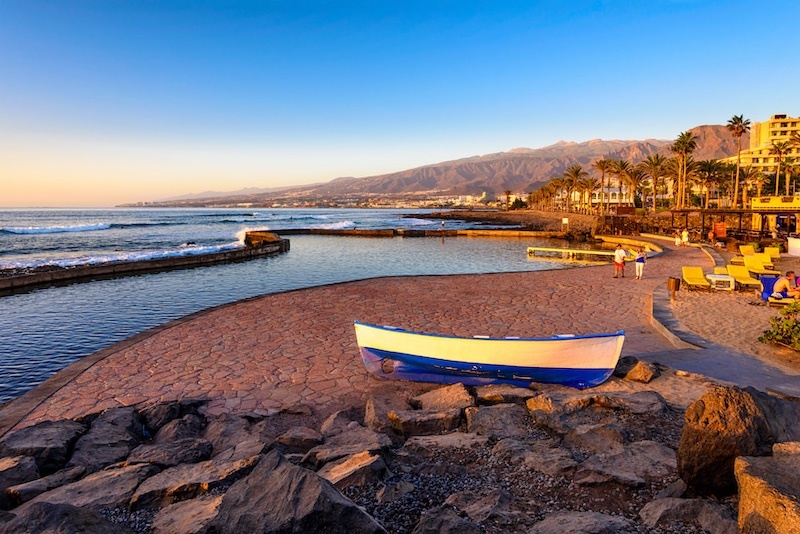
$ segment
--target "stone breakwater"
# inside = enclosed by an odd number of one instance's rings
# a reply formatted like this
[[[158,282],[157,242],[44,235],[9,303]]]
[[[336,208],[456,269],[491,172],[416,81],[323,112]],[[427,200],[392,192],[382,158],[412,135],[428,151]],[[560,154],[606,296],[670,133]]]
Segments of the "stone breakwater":
[[[561,386],[532,384],[530,389],[499,385],[470,388],[458,384],[416,394],[375,397],[325,417],[304,403],[269,413],[208,416],[205,402],[188,400],[113,409],[71,420],[45,421],[6,435],[0,442],[0,510],[0,533],[50,531],[172,533],[279,532],[379,533],[384,532],[509,532],[734,533],[738,528],[746,532],[791,532],[800,520],[797,489],[800,481],[799,403],[771,397],[753,390],[716,387],[701,378],[625,357],[608,383],[582,392]],[[686,408],[686,398],[703,395]]]
[[[85,265],[73,267],[48,267],[25,270],[11,270],[0,273],[0,293],[16,291],[36,287],[93,279],[109,278],[169,270],[241,261],[289,251],[290,240],[279,238],[272,233],[272,238],[263,235],[253,236],[248,235],[245,240],[246,247],[232,250],[212,253],[160,258],[137,261],[125,261]],[[253,234],[266,234],[266,232],[253,232]]]

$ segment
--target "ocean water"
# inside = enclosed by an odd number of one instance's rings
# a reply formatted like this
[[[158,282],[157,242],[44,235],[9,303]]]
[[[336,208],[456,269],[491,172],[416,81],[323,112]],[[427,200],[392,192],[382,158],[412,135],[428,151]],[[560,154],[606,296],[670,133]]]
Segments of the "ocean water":
[[[93,281],[39,289],[0,297],[0,403],[15,398],[78,359],[142,331],[199,310],[258,295],[372,277],[402,275],[488,273],[563,268],[582,264],[527,257],[526,246],[554,244],[542,240],[507,238],[374,238],[292,235],[290,252],[244,262]],[[116,209],[112,210],[0,210],[0,268],[26,268],[47,265],[70,265],[208,252],[243,246],[241,239],[247,229],[330,228],[440,228],[440,221],[412,217],[429,211],[415,210]],[[446,229],[471,227],[466,222],[446,221]]]

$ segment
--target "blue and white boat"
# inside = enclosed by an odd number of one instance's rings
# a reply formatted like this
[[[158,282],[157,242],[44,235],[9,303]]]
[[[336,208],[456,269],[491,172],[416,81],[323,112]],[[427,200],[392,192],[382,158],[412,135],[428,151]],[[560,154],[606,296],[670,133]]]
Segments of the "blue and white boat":
[[[561,335],[545,338],[493,338],[482,336],[467,338],[407,331],[397,327],[373,325],[356,321],[355,328],[357,341],[364,364],[369,372],[381,378],[443,383],[462,383],[466,385],[481,385],[505,383],[526,387],[532,382],[561,384],[581,389],[597,386],[609,378],[617,364],[624,340],[624,332],[587,335]]]

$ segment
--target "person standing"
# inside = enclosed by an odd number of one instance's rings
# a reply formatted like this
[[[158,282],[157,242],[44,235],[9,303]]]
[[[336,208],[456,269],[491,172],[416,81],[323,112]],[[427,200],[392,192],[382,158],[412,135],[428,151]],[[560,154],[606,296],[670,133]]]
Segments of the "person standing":
[[[641,280],[643,275],[643,269],[646,262],[647,255],[644,250],[640,248],[637,252],[636,257],[634,261],[635,265],[635,269],[636,279]]]
[[[687,228],[684,228],[681,233],[681,245],[684,246],[688,246],[689,242],[689,233]]]
[[[624,272],[625,268],[624,264],[626,255],[627,255],[621,244],[618,244],[615,250],[614,255],[614,278],[624,277]]]

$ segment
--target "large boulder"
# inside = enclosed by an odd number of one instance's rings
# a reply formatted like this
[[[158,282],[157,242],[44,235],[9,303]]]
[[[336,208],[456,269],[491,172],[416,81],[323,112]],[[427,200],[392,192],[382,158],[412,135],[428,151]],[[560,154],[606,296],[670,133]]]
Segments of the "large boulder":
[[[707,531],[716,534],[736,534],[737,530],[736,523],[728,510],[715,501],[703,499],[662,498],[654,500],[648,503],[640,510],[639,515],[643,523],[652,528],[667,528],[679,524],[689,525],[695,524]]]
[[[350,486],[362,486],[380,481],[386,474],[388,470],[385,462],[380,455],[365,451],[327,464],[317,472],[319,476],[329,481],[340,490]]]
[[[163,468],[177,465],[201,462],[209,459],[213,448],[210,441],[199,438],[186,438],[174,442],[149,444],[141,445],[133,450],[128,457],[128,462],[135,463],[153,463]]]
[[[17,431],[5,436],[0,442],[0,456],[29,456],[34,458],[41,473],[45,475],[62,469],[66,464],[69,453],[78,439],[86,430],[85,426],[75,421],[67,420],[59,421],[44,421]]]
[[[78,439],[67,467],[84,467],[88,473],[94,472],[125,459],[128,455],[140,442],[134,431],[134,426],[136,413],[133,408],[118,408],[108,410],[97,417],[93,422],[89,431]]]
[[[210,525],[216,517],[223,497],[222,495],[203,495],[196,498],[180,502],[164,507],[154,516],[152,526],[152,534],[198,534],[210,532]]]
[[[691,489],[701,495],[727,495],[737,491],[734,473],[734,461],[737,456],[762,456],[770,454],[774,443],[784,441],[797,441],[800,437],[800,403],[785,400],[770,396],[752,388],[716,387],[691,404],[687,409],[677,457],[679,474]]]
[[[596,512],[556,512],[548,514],[543,520],[533,525],[527,534],[616,534],[622,532],[636,531],[633,522],[623,517]]]
[[[417,409],[432,411],[439,411],[462,410],[475,404],[474,398],[463,384],[458,383],[448,386],[439,388],[416,396],[410,399],[411,406]]]
[[[14,512],[15,517],[6,523],[0,523],[0,534],[37,534],[46,533],[69,534],[106,534],[110,532],[117,534],[125,534],[131,531],[118,524],[114,524],[94,511],[83,509],[66,503],[54,504],[44,502],[35,504],[24,510],[18,510]]]
[[[743,533],[782,532],[800,532],[800,455],[779,454],[772,457],[740,457],[735,460],[735,474],[739,489],[739,500],[738,521],[739,531]]]
[[[130,501],[131,508],[136,509],[153,506],[161,507],[204,494],[218,487],[229,484],[247,475],[257,463],[260,457],[254,457],[246,460],[217,462],[212,460],[191,464],[184,464],[169,468],[147,479],[137,488]]]
[[[528,399],[537,395],[533,390],[519,387],[507,384],[494,384],[492,385],[480,386],[475,388],[477,401],[478,405],[488,405],[510,403],[524,405]]]
[[[468,518],[461,516],[456,509],[449,505],[442,505],[427,511],[421,516],[418,523],[412,531],[412,534],[480,534],[485,531],[479,525],[473,522]]]
[[[408,403],[395,397],[373,397],[368,399],[365,409],[364,425],[374,431],[383,433],[387,433],[393,428],[388,414],[391,412],[404,411],[409,409]]]
[[[195,414],[187,414],[179,418],[170,420],[162,425],[155,434],[155,444],[167,443],[184,439],[196,438],[201,432],[203,428],[203,421],[201,417]]]
[[[529,469],[555,477],[572,474],[575,470],[577,463],[569,452],[563,448],[559,447],[555,441],[551,439],[526,442],[513,439],[504,439],[497,442],[492,449],[494,455],[513,464],[520,464]]]
[[[641,441],[625,445],[621,451],[594,455],[581,463],[574,477],[574,482],[583,485],[603,484],[611,481],[630,486],[640,486],[653,479],[664,479],[676,468],[675,452],[662,444],[652,441]]]
[[[418,410],[390,411],[388,415],[393,430],[405,437],[419,435],[439,434],[454,431],[461,425],[462,417],[461,408],[441,411]]]
[[[317,469],[328,462],[366,451],[376,453],[392,445],[391,439],[387,436],[359,426],[331,437],[324,443],[313,448],[303,457],[303,463]]]
[[[9,508],[9,502],[6,495],[6,490],[11,487],[31,481],[39,477],[38,469],[35,461],[32,457],[26,456],[17,456],[13,457],[0,458],[0,509]]]
[[[28,482],[9,487],[6,491],[6,495],[10,504],[16,506],[31,500],[41,494],[54,489],[79,480],[85,473],[85,468],[81,467],[75,467],[63,469],[45,477],[37,478]]]
[[[467,431],[481,435],[492,436],[500,439],[505,438],[520,438],[530,434],[531,417],[525,407],[511,403],[504,403],[488,406],[470,407],[465,410]]]
[[[127,506],[128,502],[141,482],[158,471],[157,467],[147,464],[136,464],[134,465],[108,468],[91,474],[80,480],[54,489],[41,494],[30,501],[21,505],[17,510],[26,509],[36,503],[43,502],[54,504],[69,504],[83,508],[97,509],[107,507]]]
[[[265,456],[249,476],[233,484],[224,496],[217,516],[212,525],[220,534],[244,532],[249,534],[268,533],[288,533],[325,532],[332,534],[341,533],[385,533],[383,527],[364,511],[339,493],[334,486],[314,473],[285,460],[279,452],[273,451]]]

